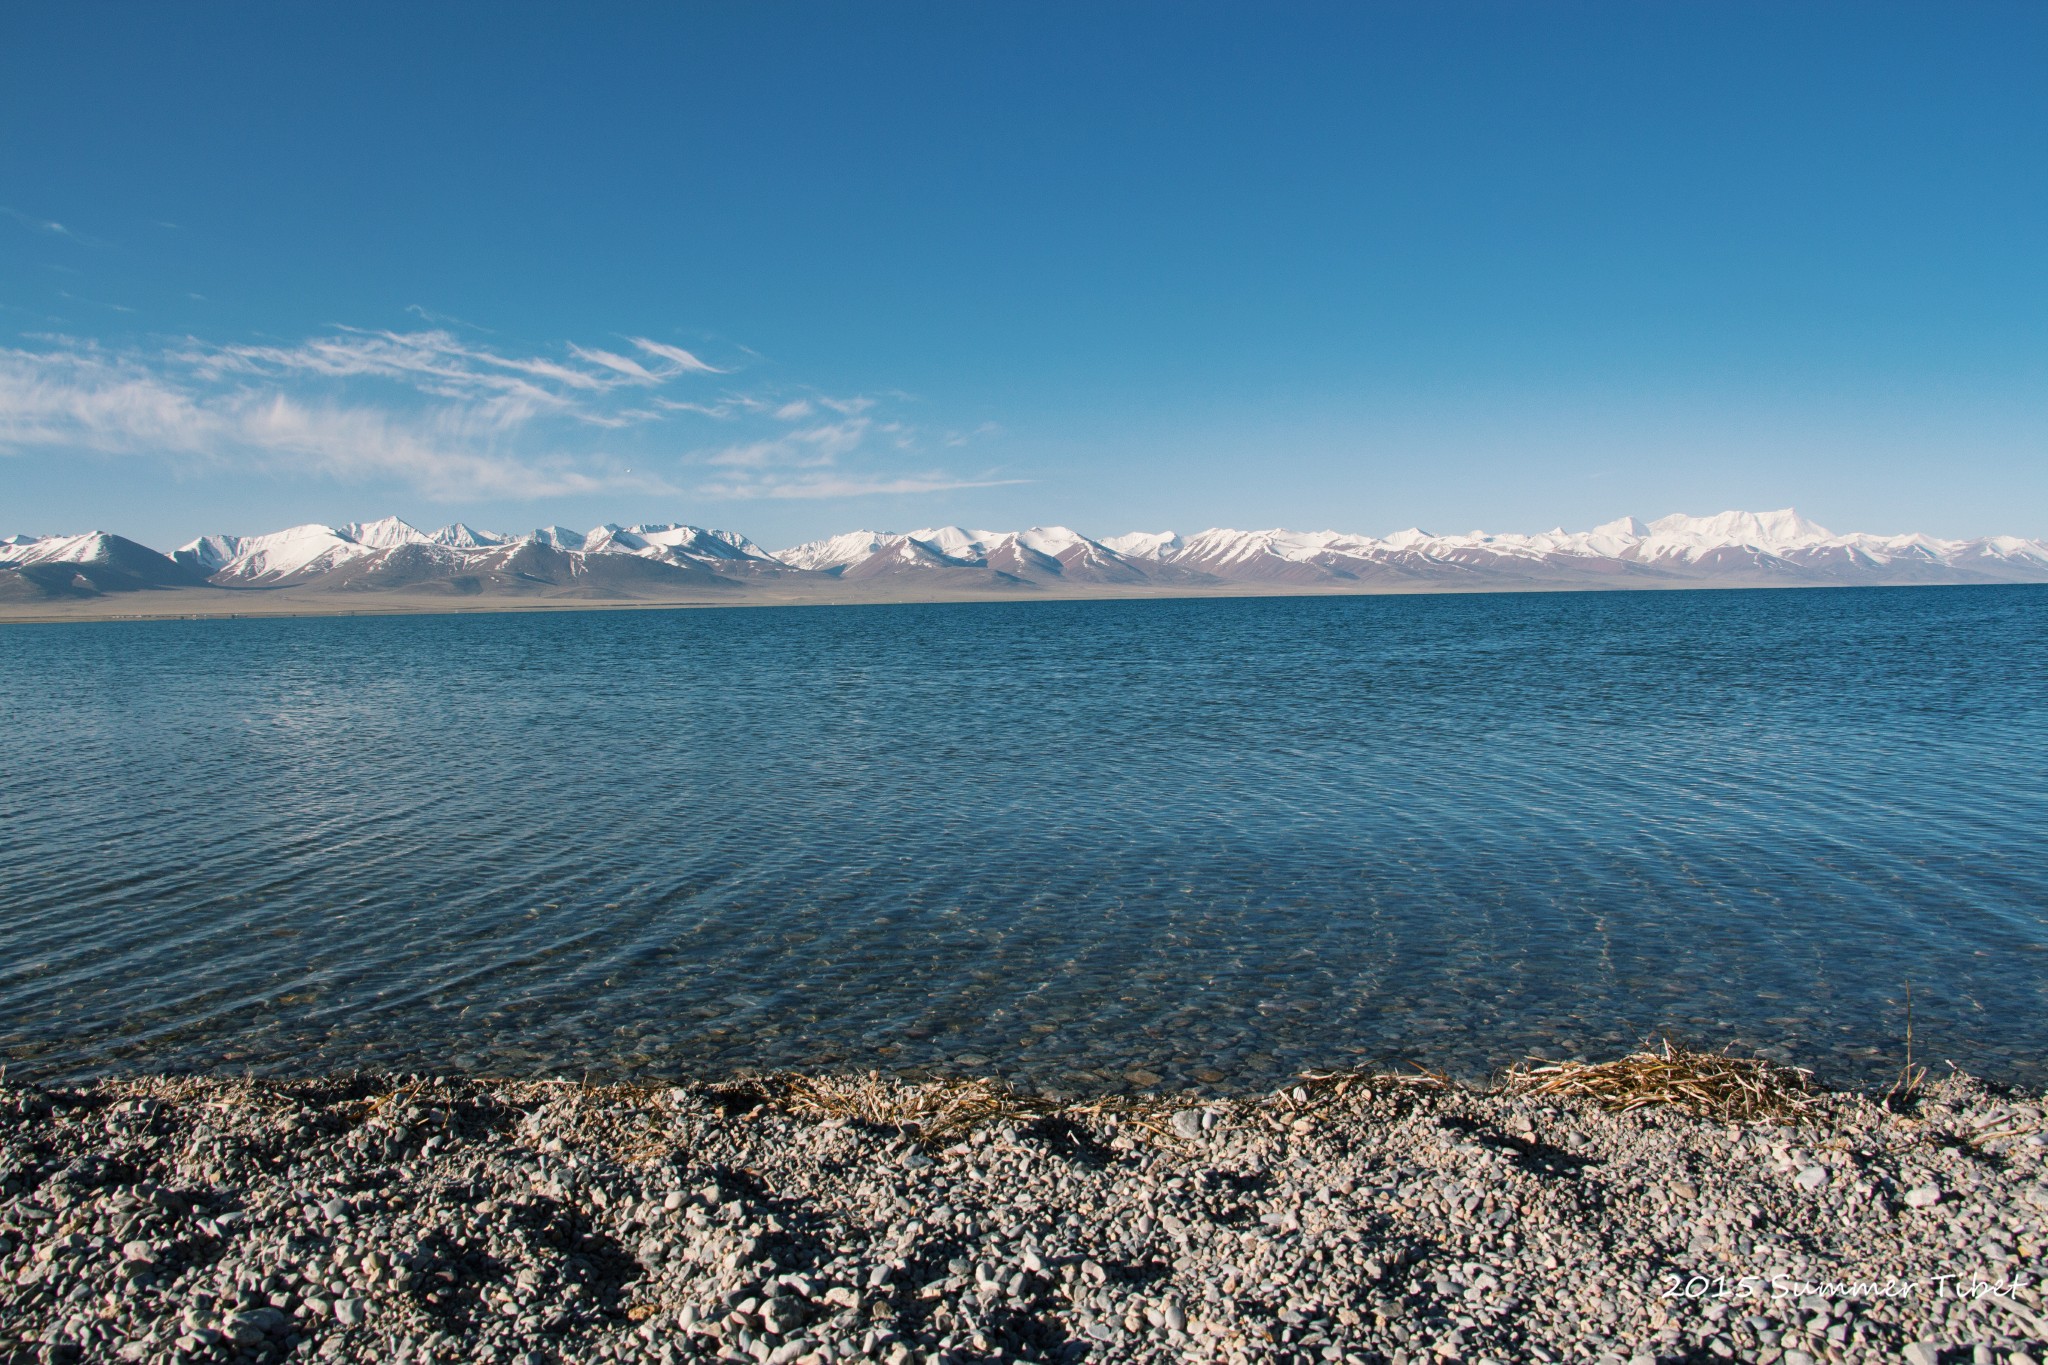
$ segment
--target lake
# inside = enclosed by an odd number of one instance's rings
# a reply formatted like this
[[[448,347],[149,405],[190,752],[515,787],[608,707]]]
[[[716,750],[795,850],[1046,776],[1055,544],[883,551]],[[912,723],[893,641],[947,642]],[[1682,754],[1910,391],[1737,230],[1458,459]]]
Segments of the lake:
[[[747,1066],[990,1074],[1065,1094],[1156,1086],[1240,1092],[1313,1068],[1430,1066],[1473,1078],[1530,1055],[1607,1057],[1655,1035],[1793,1060],[1840,1084],[1884,1084],[1900,1068],[1910,979],[1917,1061],[2041,1086],[2048,1063],[2048,588],[1987,588],[1058,602],[107,623],[0,628],[0,1056],[18,1078],[162,1069],[301,1074],[364,1067],[615,1078],[721,1075]]]

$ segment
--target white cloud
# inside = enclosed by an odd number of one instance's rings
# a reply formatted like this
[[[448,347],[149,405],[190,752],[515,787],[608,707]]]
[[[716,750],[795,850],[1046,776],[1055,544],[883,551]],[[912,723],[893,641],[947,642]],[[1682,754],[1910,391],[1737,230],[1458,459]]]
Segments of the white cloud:
[[[655,398],[655,405],[661,409],[674,412],[690,412],[724,421],[734,419],[747,409],[742,404],[732,401],[722,401],[708,404]]]
[[[671,362],[680,371],[719,374],[728,372],[711,366],[687,350],[644,338],[635,337],[630,339],[635,346],[648,353]]]
[[[772,499],[823,499],[861,497],[882,494],[909,495],[1023,484],[1031,481],[1023,479],[966,479],[936,471],[921,474],[860,476],[839,473],[799,474],[773,474],[759,477],[731,476],[693,489],[700,497],[735,500]]]
[[[775,391],[773,384],[709,395],[687,392],[690,384],[725,372],[676,347],[632,337],[647,363],[603,349],[569,344],[556,354],[529,354],[469,340],[442,326],[406,332],[339,327],[297,342],[217,344],[190,337],[156,350],[118,350],[64,336],[39,336],[0,351],[0,454],[59,449],[171,461],[195,468],[297,473],[342,481],[399,481],[435,498],[535,498],[621,489],[678,493],[690,465],[719,472],[693,492],[709,498],[825,498],[983,487],[1015,480],[893,469],[921,448],[917,429],[876,415],[877,399]],[[738,438],[718,449],[699,446],[688,429],[703,418],[719,422]]]
[[[756,441],[734,445],[692,457],[693,462],[714,466],[756,468],[779,467],[810,468],[834,464],[840,456],[859,450],[870,424],[867,418],[855,418],[847,421],[811,427]],[[784,418],[784,412],[779,410],[774,416]]]
[[[411,304],[406,307],[405,311],[431,324],[439,324],[456,326],[488,334],[493,330],[454,316],[437,313],[429,310],[419,304]]]
[[[1001,429],[998,424],[991,422],[983,422],[968,431],[948,431],[942,439],[942,445],[955,448],[961,447],[982,439],[1000,435]]]
[[[601,366],[624,376],[633,382],[651,386],[657,385],[660,381],[655,375],[632,359],[604,350],[573,345],[568,349],[579,358]]]
[[[83,304],[91,307],[102,308],[118,313],[131,314],[137,311],[134,307],[112,302],[82,297],[67,291],[59,290],[57,296],[71,302]]]
[[[622,461],[600,454],[507,451],[495,447],[496,416],[454,408],[402,413],[367,405],[302,399],[273,388],[238,387],[198,392],[127,359],[84,348],[58,352],[0,351],[0,449],[69,448],[110,455],[167,456],[202,466],[234,465],[314,474],[346,481],[373,477],[396,478],[434,497],[492,496],[530,498],[625,488],[662,492],[674,491],[668,480],[627,470]]]
[[[759,440],[731,445],[691,457],[691,462],[714,468],[718,474],[691,490],[701,497],[728,500],[845,498],[889,494],[910,495],[1020,484],[1029,480],[993,476],[967,477],[937,469],[910,473],[842,468],[841,460],[869,452],[869,435],[882,432],[892,449],[915,450],[915,431],[897,422],[879,423],[861,415],[837,422],[817,424]]]
[[[85,240],[76,232],[61,222],[32,216],[10,207],[0,206],[0,216],[8,217],[33,230],[82,242]]]
[[[75,444],[106,451],[152,441],[173,453],[194,454],[204,450],[208,438],[218,432],[220,417],[201,408],[189,395],[164,384],[142,370],[108,360],[93,349],[49,354],[0,349],[0,446],[15,448]]]

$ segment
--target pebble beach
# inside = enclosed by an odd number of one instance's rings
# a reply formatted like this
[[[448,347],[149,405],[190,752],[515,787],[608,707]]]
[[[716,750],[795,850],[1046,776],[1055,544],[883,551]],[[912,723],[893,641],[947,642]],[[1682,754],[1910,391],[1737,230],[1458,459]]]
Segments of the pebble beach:
[[[144,1078],[66,1088],[0,1083],[0,1358],[10,1361],[749,1362],[1164,1361],[1465,1361],[2038,1362],[2048,1358],[2048,1308],[2038,1283],[2048,1206],[2043,1101],[1954,1077],[1906,1102],[1815,1092],[1793,1119],[1739,1121],[1414,1078],[1318,1077],[1255,1099],[1014,1106],[998,1091],[864,1078],[837,1107],[789,1083],[638,1086],[355,1075],[317,1082]]]

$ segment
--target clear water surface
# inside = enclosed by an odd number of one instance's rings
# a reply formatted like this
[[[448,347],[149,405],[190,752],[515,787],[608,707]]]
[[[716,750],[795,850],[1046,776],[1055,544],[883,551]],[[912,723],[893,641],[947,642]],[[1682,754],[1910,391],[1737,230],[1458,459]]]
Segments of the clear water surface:
[[[1909,978],[1921,1059],[2038,1085],[2048,1077],[2048,588],[1978,588],[1036,603],[85,624],[0,629],[0,1056],[19,1074],[64,1078],[124,1068],[315,1072],[371,1065],[520,1074],[697,1076],[777,1066],[989,1073],[1052,1090],[1263,1086],[1307,1067],[1431,1065],[1474,1076],[1531,1054],[1612,1054],[1651,1034],[1776,1051],[1843,1083],[1881,1083],[1898,1069]]]

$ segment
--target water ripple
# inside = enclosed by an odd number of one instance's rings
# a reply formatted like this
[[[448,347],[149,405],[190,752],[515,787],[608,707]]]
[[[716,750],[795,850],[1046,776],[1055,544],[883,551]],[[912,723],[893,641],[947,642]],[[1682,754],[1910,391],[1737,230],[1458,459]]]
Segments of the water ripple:
[[[1259,1086],[1304,1066],[1421,1063],[1475,1075],[1530,1053],[1608,1053],[1649,1033],[1778,1048],[1842,1081],[1881,1081],[1900,1065],[1903,981],[1914,980],[1916,1037],[1930,1054],[2006,1079],[2048,1083],[2048,790],[2048,589],[2005,588],[988,605],[103,624],[9,629],[0,674],[0,1057],[41,1076],[144,1067],[306,1070],[374,1063],[523,1073],[676,1074],[789,1064],[987,1071],[1048,1088],[1120,1086],[1140,1066],[1176,1086]]]

